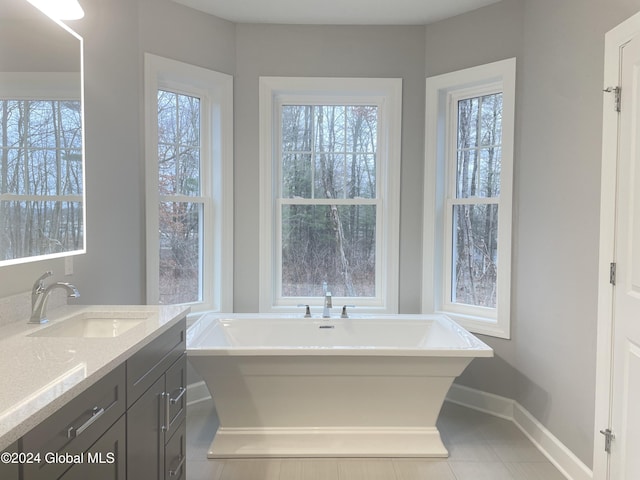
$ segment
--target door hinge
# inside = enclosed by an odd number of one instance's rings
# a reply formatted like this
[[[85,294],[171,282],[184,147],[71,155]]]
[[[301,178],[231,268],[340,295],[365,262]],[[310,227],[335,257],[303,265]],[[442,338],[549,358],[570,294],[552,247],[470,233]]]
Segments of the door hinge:
[[[615,439],[615,436],[611,430],[612,429],[606,428],[608,429],[600,430],[600,433],[604,435],[605,437],[605,450],[609,455],[611,452],[611,448],[612,440]]]
[[[616,284],[616,264],[617,263],[613,262],[611,263],[610,264],[610,284],[615,286]]]
[[[603,90],[605,92],[610,93],[614,93],[615,97],[615,102],[614,107],[616,112],[620,112],[621,110],[621,87],[617,86],[613,87],[609,87]]]

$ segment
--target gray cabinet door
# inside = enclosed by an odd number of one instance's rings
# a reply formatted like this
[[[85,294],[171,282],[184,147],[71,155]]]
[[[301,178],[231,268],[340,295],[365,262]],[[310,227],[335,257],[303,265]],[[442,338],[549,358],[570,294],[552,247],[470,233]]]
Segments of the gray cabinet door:
[[[164,433],[162,429],[162,419],[164,408],[165,377],[163,375],[127,410],[127,479],[138,480],[162,480],[164,476]]]
[[[186,421],[183,421],[180,425],[175,427],[170,438],[166,443],[165,464],[165,480],[186,480]]]
[[[85,452],[82,463],[76,464],[62,476],[59,480],[126,480],[126,426],[125,417],[123,416],[95,443]]]

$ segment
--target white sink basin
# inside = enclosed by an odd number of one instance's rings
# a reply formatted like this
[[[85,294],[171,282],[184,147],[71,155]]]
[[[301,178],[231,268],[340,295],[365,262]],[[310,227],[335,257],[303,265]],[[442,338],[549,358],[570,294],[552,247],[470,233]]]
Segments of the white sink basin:
[[[80,313],[47,327],[30,334],[29,336],[40,337],[74,337],[97,338],[105,338],[116,337],[137,326],[144,322],[152,314],[147,312],[88,312]]]

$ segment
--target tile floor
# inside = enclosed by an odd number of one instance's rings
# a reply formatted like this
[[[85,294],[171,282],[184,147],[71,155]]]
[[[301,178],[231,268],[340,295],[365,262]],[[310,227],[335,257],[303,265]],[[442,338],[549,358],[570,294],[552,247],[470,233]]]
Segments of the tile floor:
[[[261,459],[207,460],[206,454],[217,425],[217,420],[211,400],[189,406],[187,413],[187,480],[565,480],[564,476],[546,459],[512,422],[446,402],[443,408],[438,424],[443,440],[451,455],[446,459]]]

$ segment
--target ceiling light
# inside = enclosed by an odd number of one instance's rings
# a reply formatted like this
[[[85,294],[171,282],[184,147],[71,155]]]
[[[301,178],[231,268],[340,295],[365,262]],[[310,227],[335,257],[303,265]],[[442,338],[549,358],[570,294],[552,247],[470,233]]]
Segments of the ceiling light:
[[[84,17],[84,12],[77,0],[26,0],[48,16],[56,20],[76,20]]]

